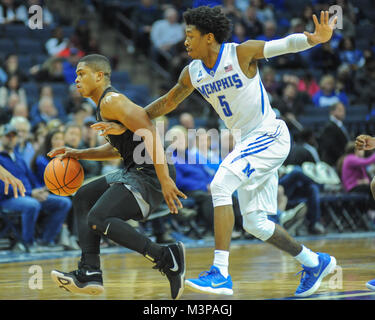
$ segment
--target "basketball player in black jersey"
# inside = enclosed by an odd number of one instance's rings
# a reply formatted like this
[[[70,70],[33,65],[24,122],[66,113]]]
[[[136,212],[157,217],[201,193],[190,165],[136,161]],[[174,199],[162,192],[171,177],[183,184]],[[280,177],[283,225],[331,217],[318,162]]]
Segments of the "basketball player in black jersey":
[[[72,157],[78,159],[101,161],[122,157],[124,168],[97,179],[81,187],[73,198],[74,213],[78,221],[79,242],[82,252],[77,270],[68,273],[52,270],[51,276],[58,286],[70,292],[92,294],[98,294],[104,291],[100,259],[100,238],[104,236],[125,247],[140,253],[156,264],[153,269],[159,269],[169,279],[172,299],[178,299],[183,292],[185,268],[185,254],[182,242],[165,246],[160,246],[138,232],[125,221],[130,220],[143,220],[159,206],[164,198],[171,212],[178,213],[177,206],[182,207],[178,197],[187,198],[175,185],[175,173],[174,166],[168,166],[162,145],[156,130],[144,109],[131,102],[128,98],[111,87],[110,80],[111,69],[108,59],[101,55],[93,54],[81,58],[76,69],[76,86],[83,97],[91,98],[97,105],[97,121],[112,121],[120,123],[129,129],[119,135],[106,135],[108,143],[95,148],[79,149],[64,147],[52,150],[49,154],[50,157]],[[144,143],[143,153],[134,152],[142,149],[141,143]]]

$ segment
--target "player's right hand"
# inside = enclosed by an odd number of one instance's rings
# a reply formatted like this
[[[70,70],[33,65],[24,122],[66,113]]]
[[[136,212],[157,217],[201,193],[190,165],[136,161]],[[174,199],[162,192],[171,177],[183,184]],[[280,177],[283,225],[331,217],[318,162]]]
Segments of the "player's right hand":
[[[79,150],[77,149],[72,148],[64,146],[62,147],[56,148],[47,153],[47,155],[51,158],[57,157],[58,158],[62,159],[68,157],[74,158],[78,160],[79,158],[78,159]]]
[[[375,148],[375,138],[372,137],[368,135],[360,135],[356,138],[355,142],[355,146],[357,150],[371,150]]]
[[[169,178],[161,184],[163,196],[172,214],[176,214],[179,212],[178,211],[177,205],[180,208],[183,208],[182,204],[179,199],[178,197],[183,197],[181,198],[187,199],[187,196],[178,189],[174,182],[171,178]]]

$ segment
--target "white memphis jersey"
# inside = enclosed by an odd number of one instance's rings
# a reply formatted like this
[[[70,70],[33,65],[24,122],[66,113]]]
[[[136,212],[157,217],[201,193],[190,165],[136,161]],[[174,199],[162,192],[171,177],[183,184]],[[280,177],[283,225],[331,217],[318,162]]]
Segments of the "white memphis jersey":
[[[237,43],[226,43],[221,45],[220,51],[215,66],[211,69],[205,66],[201,60],[193,60],[189,65],[189,72],[192,84],[213,107],[224,122],[228,129],[232,131],[236,129],[241,130],[241,140],[245,139],[253,130],[265,126],[270,126],[276,119],[276,115],[271,106],[268,97],[261,80],[258,69],[255,76],[250,79],[244,75],[238,62],[236,50]]]

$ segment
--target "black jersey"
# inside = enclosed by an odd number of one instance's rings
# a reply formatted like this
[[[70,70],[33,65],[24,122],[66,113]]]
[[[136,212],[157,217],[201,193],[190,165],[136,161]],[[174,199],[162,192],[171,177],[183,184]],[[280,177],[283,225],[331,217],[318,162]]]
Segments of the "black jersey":
[[[123,134],[119,135],[107,135],[106,138],[109,143],[118,151],[123,159],[124,165],[125,170],[127,170],[135,165],[141,165],[142,167],[149,168],[153,170],[154,166],[147,152],[146,152],[142,138],[138,136],[131,131],[127,129]],[[103,93],[99,100],[96,112],[96,117],[97,121],[103,121],[103,120],[100,114],[100,105],[102,100],[108,92],[112,92],[119,93],[117,90],[110,86]],[[121,123],[118,121],[112,121],[114,122]]]

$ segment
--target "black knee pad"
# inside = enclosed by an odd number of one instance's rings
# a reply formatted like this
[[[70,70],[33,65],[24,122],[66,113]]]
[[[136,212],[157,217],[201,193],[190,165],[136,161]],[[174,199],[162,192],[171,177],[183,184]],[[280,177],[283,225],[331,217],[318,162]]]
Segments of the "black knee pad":
[[[94,210],[90,210],[87,218],[87,222],[90,229],[97,232],[102,235],[105,231],[106,227],[105,217],[104,219],[102,218],[101,217],[100,213]]]

